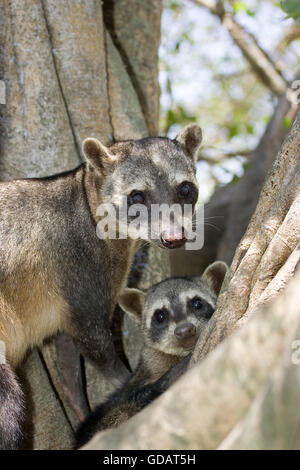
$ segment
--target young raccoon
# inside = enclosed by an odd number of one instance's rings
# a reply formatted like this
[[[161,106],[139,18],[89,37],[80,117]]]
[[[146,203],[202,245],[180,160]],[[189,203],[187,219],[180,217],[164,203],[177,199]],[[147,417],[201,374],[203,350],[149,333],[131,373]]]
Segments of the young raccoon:
[[[167,389],[187,368],[191,353],[201,332],[214,312],[218,295],[227,269],[226,263],[221,262],[215,262],[206,269],[202,277],[169,278],[151,287],[146,294],[136,289],[125,289],[119,299],[119,303],[126,312],[140,324],[144,341],[144,345],[137,368],[125,384],[111,395],[106,402],[98,407],[94,411],[79,428],[76,437],[76,446],[80,447],[89,441],[94,434],[98,431],[117,426],[131,417],[150,403]]]
[[[83,353],[99,364],[104,374],[117,385],[125,381],[129,373],[116,354],[110,329],[110,320],[120,293],[126,284],[128,272],[135,252],[140,247],[140,240],[133,238],[106,238],[104,229],[99,229],[99,216],[97,209],[102,203],[110,203],[117,215],[124,200],[127,208],[140,203],[150,209],[152,204],[191,204],[194,208],[198,193],[195,172],[194,158],[201,142],[201,129],[195,125],[189,125],[174,141],[167,138],[149,138],[119,142],[107,148],[94,138],[88,138],[83,143],[83,150],[86,160],[79,168],[53,177],[20,180],[0,183],[0,337],[6,348],[6,363],[0,366],[0,448],[13,448],[17,446],[21,433],[22,409],[22,393],[11,368],[15,368],[21,361],[28,349],[39,344],[47,337],[61,331],[69,332]],[[160,222],[155,225],[145,222],[144,239],[166,248],[177,248],[186,242],[182,227],[164,230]],[[130,219],[124,223],[130,225]]]

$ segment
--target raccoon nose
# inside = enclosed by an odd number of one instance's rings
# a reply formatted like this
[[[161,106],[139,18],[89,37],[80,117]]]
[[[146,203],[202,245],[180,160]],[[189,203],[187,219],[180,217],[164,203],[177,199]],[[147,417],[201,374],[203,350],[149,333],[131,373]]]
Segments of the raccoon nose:
[[[178,248],[184,245],[187,240],[184,234],[184,230],[182,229],[181,231],[176,233],[170,234],[164,231],[161,235],[161,241],[164,247],[169,248],[169,249]]]
[[[187,339],[193,337],[196,333],[196,327],[191,323],[186,322],[180,324],[176,327],[174,332],[175,336],[179,339]]]

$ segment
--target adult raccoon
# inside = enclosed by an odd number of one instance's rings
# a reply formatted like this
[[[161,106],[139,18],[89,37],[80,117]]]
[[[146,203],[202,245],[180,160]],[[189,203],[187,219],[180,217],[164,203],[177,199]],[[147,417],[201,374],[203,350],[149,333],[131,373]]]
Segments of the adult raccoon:
[[[195,174],[194,158],[201,142],[201,129],[194,124],[184,129],[177,139],[159,138],[148,138],[117,143],[108,148],[95,139],[89,138],[82,143],[86,162],[73,171],[47,178],[17,180],[0,184],[0,340],[6,344],[6,363],[0,366],[0,448],[17,448],[21,434],[22,412],[22,392],[12,371],[21,361],[28,349],[40,344],[47,337],[61,331],[70,333],[83,353],[97,363],[107,377],[116,384],[123,383],[129,373],[118,357],[114,348],[110,328],[110,320],[120,293],[126,285],[128,272],[135,252],[139,247],[141,240],[130,238],[106,239],[103,233],[95,234],[98,220],[97,209],[100,204],[109,202],[117,213],[125,197],[128,206],[141,203],[148,208],[153,204],[195,204],[198,192]],[[161,247],[175,248],[183,245],[186,241],[181,227],[176,231],[161,230],[159,223],[154,228],[150,223],[143,237]]]

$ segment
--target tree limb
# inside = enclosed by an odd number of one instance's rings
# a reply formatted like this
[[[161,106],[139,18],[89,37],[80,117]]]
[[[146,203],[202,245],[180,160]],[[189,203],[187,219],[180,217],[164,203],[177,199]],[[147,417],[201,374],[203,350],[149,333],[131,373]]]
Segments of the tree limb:
[[[276,50],[281,53],[285,50],[285,48],[295,40],[300,39],[300,26],[296,24],[292,24],[286,32],[285,34],[276,47]]]
[[[218,157],[211,156],[207,155],[203,152],[201,152],[198,156],[198,161],[205,161],[206,163],[213,164],[218,164],[222,161],[227,159],[234,158],[239,157],[237,156],[249,157],[253,151],[248,149],[242,149],[232,152],[222,152],[222,154]]]
[[[237,22],[231,12],[225,11],[222,1],[204,0],[194,0],[195,3],[208,9],[215,15],[219,17],[222,23],[229,33],[234,41],[242,52],[245,58],[251,66],[254,72],[263,84],[269,88],[274,94],[278,96],[287,91],[289,85],[282,75],[281,71],[268,55],[257,42],[256,38]]]

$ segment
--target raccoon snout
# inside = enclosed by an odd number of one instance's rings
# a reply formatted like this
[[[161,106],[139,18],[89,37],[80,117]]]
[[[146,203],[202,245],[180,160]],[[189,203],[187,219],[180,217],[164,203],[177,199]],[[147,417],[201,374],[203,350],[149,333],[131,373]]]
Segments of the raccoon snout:
[[[181,340],[185,339],[189,339],[196,335],[196,327],[191,323],[186,322],[178,325],[175,329],[174,333],[177,338]]]
[[[172,234],[168,234],[167,232],[162,232],[161,237],[161,241],[163,245],[167,248],[171,249],[178,248],[184,245],[187,240],[184,234],[184,230],[183,229],[181,230],[183,231]]]

